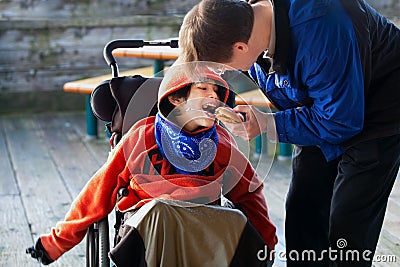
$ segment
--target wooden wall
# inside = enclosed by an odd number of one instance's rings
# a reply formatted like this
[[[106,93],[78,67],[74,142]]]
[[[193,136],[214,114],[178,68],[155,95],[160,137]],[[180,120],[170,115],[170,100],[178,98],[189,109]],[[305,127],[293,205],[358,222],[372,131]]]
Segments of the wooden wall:
[[[117,38],[146,39],[176,37],[181,18],[175,17],[134,16],[130,18],[114,20],[110,19],[72,20],[45,20],[27,21],[23,20],[4,22],[0,24],[1,36],[0,62],[1,80],[1,90],[7,92],[37,91],[48,90],[56,90],[66,81],[84,77],[88,77],[108,71],[102,56],[102,51],[105,44],[111,40]],[[135,64],[134,59],[130,65]]]
[[[120,38],[139,39],[161,39],[177,36],[180,24],[184,15],[197,1],[171,1],[149,0],[145,1],[99,0],[73,1],[53,0],[49,1],[43,0],[8,0],[0,2],[0,113],[15,111],[43,111],[47,109],[67,109],[84,108],[80,97],[73,94],[65,95],[61,89],[64,83],[72,80],[111,73],[102,56],[103,46],[111,40]],[[121,61],[121,69],[148,65],[153,62],[146,60],[131,59]],[[73,104],[78,101],[77,105]]]

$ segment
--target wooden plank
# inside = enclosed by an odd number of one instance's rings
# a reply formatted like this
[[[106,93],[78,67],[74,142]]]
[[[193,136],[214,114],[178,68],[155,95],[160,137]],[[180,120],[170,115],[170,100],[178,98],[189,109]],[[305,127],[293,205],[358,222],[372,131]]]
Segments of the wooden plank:
[[[37,116],[37,120],[43,134],[43,139],[45,140],[48,147],[48,151],[52,158],[63,181],[74,199],[94,173],[98,170],[101,165],[99,164],[97,159],[89,150],[85,144],[85,139],[78,135],[74,128],[74,124],[70,122],[68,116],[64,115],[42,115]],[[102,155],[106,155],[106,153],[102,153]]]
[[[11,162],[9,157],[9,153],[5,139],[4,127],[2,125],[2,121],[0,118],[0,178],[1,176],[0,183],[0,195],[10,195],[19,194],[18,186],[16,182],[12,168]]]
[[[105,130],[105,123],[99,120],[98,126],[98,130],[99,134],[97,139],[86,139],[86,126],[85,115],[82,113],[75,113],[73,114],[68,114],[68,122],[71,126],[81,138],[81,139],[85,141],[84,144],[89,150],[96,159],[98,164],[102,165],[105,161],[107,159],[110,148],[109,139],[106,135]]]
[[[17,179],[20,186],[21,193],[21,197],[28,223],[31,227],[31,233],[35,241],[39,234],[49,232],[51,226],[54,226],[56,222],[62,219],[67,211],[71,202],[71,196],[65,187],[55,164],[48,152],[43,138],[43,134],[37,126],[37,122],[33,118],[29,118],[18,116],[10,116],[3,120],[4,131],[6,134],[6,141],[9,145],[11,160],[15,169]],[[78,266],[82,265],[84,254],[83,246],[79,246],[81,247],[71,251],[58,262],[59,266]],[[32,244],[17,244],[22,248]],[[9,242],[14,242],[14,239],[10,238]]]
[[[1,195],[0,200],[0,266],[33,266],[34,261],[29,258],[25,253],[25,248],[32,244],[32,238],[26,216],[25,217],[24,208],[20,198],[18,195]]]
[[[69,82],[65,83],[63,87],[65,92],[71,92],[89,94],[94,90],[97,85],[104,81],[112,78],[111,71],[110,74],[84,79]],[[118,75],[120,76],[141,75],[145,77],[152,77],[154,74],[153,67],[149,67],[139,68],[123,72],[122,72]]]
[[[148,59],[171,60],[175,60],[179,57],[180,49],[178,48],[172,48],[168,46],[144,46],[146,47],[136,48],[119,48],[115,49],[112,53],[114,57],[125,57],[144,58]]]

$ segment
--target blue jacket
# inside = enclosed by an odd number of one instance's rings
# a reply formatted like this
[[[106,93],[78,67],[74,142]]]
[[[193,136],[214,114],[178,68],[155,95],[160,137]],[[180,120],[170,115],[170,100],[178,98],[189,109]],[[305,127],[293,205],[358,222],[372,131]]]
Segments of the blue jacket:
[[[347,145],[377,137],[400,132],[400,111],[399,84],[394,77],[400,75],[400,37],[399,30],[377,13],[363,1],[351,1],[347,6],[338,0],[286,0],[284,4],[281,0],[274,0],[277,38],[272,68],[273,72],[268,74],[261,61],[256,64],[248,71],[270,100],[280,111],[276,112],[275,117],[279,141],[308,146],[319,146],[329,162],[342,154]],[[375,115],[367,116],[380,105],[370,103],[368,92],[379,90],[381,94],[398,106],[389,111],[382,107],[377,120]],[[393,40],[392,49],[399,48],[394,56],[399,59],[393,67],[382,66],[387,69],[374,70],[374,60],[390,60],[381,56],[390,48],[387,40]],[[374,82],[375,76],[374,71],[391,76],[390,89],[382,89]],[[373,32],[389,28],[389,33],[382,33],[384,38],[363,32]],[[382,127],[387,129],[383,132],[373,133]],[[282,38],[286,30],[288,39]],[[379,47],[382,51],[373,50]],[[385,122],[388,115],[391,119]]]

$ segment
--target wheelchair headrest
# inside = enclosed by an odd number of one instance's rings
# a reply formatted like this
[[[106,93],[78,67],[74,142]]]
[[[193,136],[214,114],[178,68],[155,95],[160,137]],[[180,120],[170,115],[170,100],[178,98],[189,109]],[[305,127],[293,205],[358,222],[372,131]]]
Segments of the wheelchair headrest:
[[[105,80],[94,89],[91,95],[91,108],[94,115],[99,119],[106,122],[111,122],[113,114],[117,104],[116,101],[112,95],[109,84],[111,80]]]
[[[145,78],[139,75],[133,76],[126,76],[114,78],[103,82],[94,89],[91,95],[91,107],[94,114],[100,120],[111,123],[111,132],[117,132],[121,133],[127,130],[137,121],[142,118],[154,115],[157,113],[157,91],[162,78]],[[135,95],[135,101],[133,102],[134,110],[130,109],[129,115],[126,119],[125,116],[126,112],[134,95]],[[143,85],[143,90],[138,90]]]

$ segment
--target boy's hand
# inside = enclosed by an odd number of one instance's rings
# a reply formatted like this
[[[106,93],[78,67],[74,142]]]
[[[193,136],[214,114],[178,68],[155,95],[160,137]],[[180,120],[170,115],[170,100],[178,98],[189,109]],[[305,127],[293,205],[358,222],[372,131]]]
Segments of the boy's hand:
[[[31,257],[38,260],[41,264],[46,265],[50,264],[51,263],[55,261],[48,257],[47,253],[44,248],[41,242],[40,238],[39,237],[35,245],[26,249],[26,253],[31,255]]]

